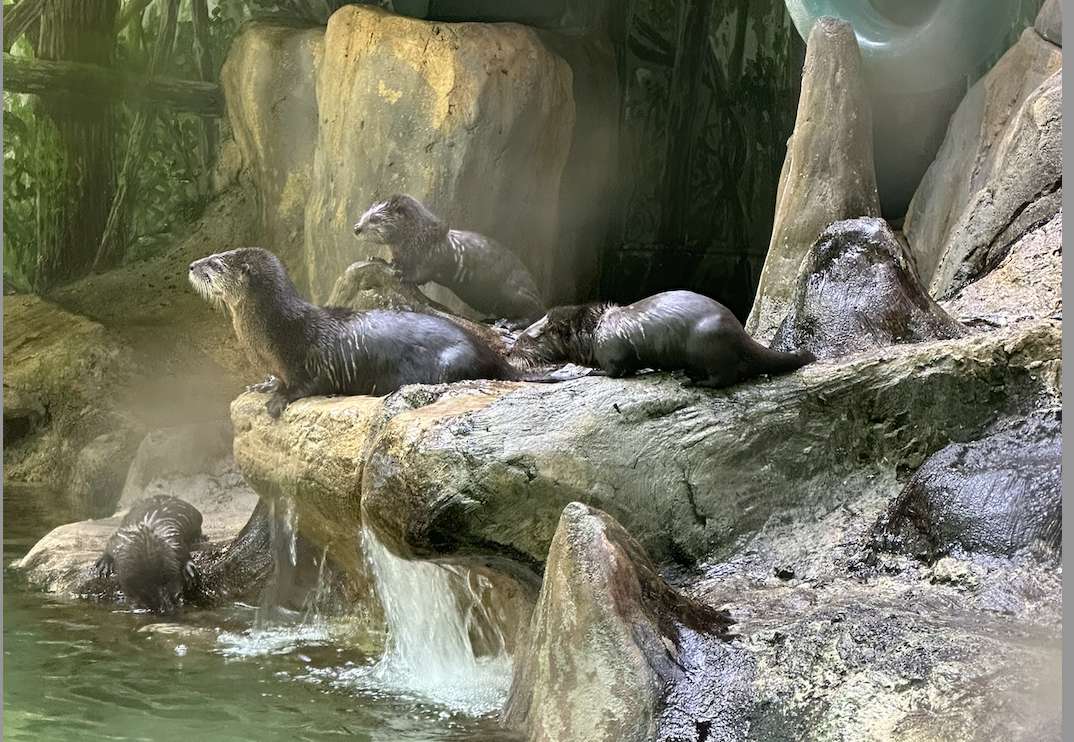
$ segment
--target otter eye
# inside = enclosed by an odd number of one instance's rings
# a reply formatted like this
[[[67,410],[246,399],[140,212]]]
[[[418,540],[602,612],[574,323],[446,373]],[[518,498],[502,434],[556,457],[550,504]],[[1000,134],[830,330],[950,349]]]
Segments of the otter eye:
[[[243,275],[249,275],[250,271],[250,266],[248,262],[243,262],[240,267],[240,270]]]

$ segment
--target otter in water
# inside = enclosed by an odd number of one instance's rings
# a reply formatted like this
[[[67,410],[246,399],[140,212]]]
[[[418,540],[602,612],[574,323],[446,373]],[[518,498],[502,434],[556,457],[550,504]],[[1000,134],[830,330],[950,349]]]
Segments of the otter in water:
[[[395,194],[387,200],[373,204],[360,218],[353,228],[356,236],[367,234],[390,249],[393,263],[406,283],[421,284],[432,281],[450,289],[461,299],[478,311],[496,318],[531,322],[545,313],[544,303],[531,273],[515,254],[492,239],[474,232],[452,229],[416,199],[404,194]]]
[[[519,373],[485,341],[448,319],[406,311],[377,310],[358,312],[339,307],[319,307],[301,298],[277,256],[261,248],[242,248],[204,258],[191,264],[188,275],[194,288],[208,300],[228,309],[237,338],[257,364],[271,374],[268,381],[251,389],[273,392],[266,409],[276,419],[290,402],[306,396],[342,394],[388,394],[407,384],[432,384],[474,379],[553,381],[561,379],[530,377]]]
[[[198,574],[191,558],[193,546],[202,541],[202,515],[193,505],[172,496],[158,495],[137,502],[123,518],[119,528],[108,541],[104,552],[94,565],[99,577],[115,574],[123,592],[131,603],[158,613],[173,611],[184,595],[198,585]]]
[[[817,359],[807,351],[783,353],[771,350],[750,337],[730,310],[712,299],[692,292],[679,290],[660,293],[626,306],[611,304],[593,304],[557,307],[524,331],[519,337],[512,352],[514,359],[530,364],[568,361],[582,365],[597,366],[613,377],[630,375],[640,369],[684,370],[689,378],[700,386],[725,387],[758,375],[790,372]]]

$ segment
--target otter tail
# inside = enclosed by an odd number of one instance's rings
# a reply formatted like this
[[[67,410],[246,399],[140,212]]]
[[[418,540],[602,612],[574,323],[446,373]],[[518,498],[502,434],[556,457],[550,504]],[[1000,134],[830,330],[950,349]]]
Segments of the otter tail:
[[[816,356],[811,352],[804,349],[792,352],[776,351],[756,341],[751,339],[747,347],[748,354],[752,368],[757,373],[776,375],[791,372],[816,361]]]

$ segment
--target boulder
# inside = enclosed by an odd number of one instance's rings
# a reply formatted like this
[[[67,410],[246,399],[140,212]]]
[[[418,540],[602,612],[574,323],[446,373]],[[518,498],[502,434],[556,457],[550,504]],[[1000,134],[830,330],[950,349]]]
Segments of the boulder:
[[[742,740],[746,738],[753,667],[746,651],[720,640],[729,623],[726,614],[687,598],[666,584],[639,544],[609,515],[576,502],[565,507],[549,550],[544,580],[531,622],[527,646],[519,652],[504,720],[509,727],[525,730],[528,739],[538,741],[647,742],[651,740]]]
[[[308,290],[307,267],[303,252],[305,210],[310,197],[313,156],[317,141],[318,109],[314,82],[324,47],[323,28],[293,27],[254,21],[246,25],[233,41],[220,75],[232,134],[241,154],[242,164],[254,181],[259,204],[263,246],[277,254],[284,262],[297,286]],[[227,250],[239,245],[218,247]]]
[[[1045,0],[1042,8],[1035,21],[1035,30],[1046,40],[1058,46],[1062,47],[1062,10],[1060,0]]]
[[[855,34],[848,23],[825,17],[815,23],[809,36],[796,122],[780,178],[771,240],[746,328],[751,334],[766,341],[770,339],[789,308],[793,287],[803,258],[824,229],[833,222],[863,216],[881,215],[874,168],[872,115]]]
[[[1059,77],[1049,80],[1062,66],[1062,51],[1028,28],[1016,43],[985,76],[969,90],[950,122],[944,142],[913,198],[903,226],[922,281],[936,298],[943,298],[1001,259],[1008,246],[1032,227],[1050,218],[1058,209],[1060,129],[1054,106],[1060,102]]]
[[[335,278],[356,258],[387,255],[385,248],[355,240],[351,229],[357,218],[374,200],[405,191],[422,201],[454,227],[486,233],[519,254],[544,286],[550,265],[546,255],[558,236],[558,204],[561,179],[571,145],[575,115],[570,66],[542,44],[535,30],[513,24],[439,24],[394,15],[371,7],[344,6],[329,19],[316,83],[319,123],[311,195],[306,208],[306,256],[314,300],[324,300]]]
[[[261,496],[290,495],[321,532],[311,540],[329,540],[345,552],[363,524],[373,528],[391,550],[406,556],[437,559],[475,557],[537,567],[543,563],[562,509],[571,501],[582,501],[614,516],[658,562],[691,562],[725,552],[779,510],[807,504],[820,508],[826,498],[917,465],[951,440],[968,440],[1006,410],[1023,409],[1057,393],[1060,332],[1057,322],[1041,322],[959,339],[890,347],[837,362],[819,362],[785,377],[754,381],[718,391],[685,387],[677,377],[655,373],[634,379],[586,378],[555,384],[474,381],[442,386],[411,386],[387,397],[306,398],[291,404],[277,422],[267,417],[264,394],[246,393],[232,404],[236,460]]]
[[[893,345],[959,337],[965,333],[964,328],[933,301],[919,281],[907,250],[883,220],[871,217],[837,222],[828,227],[808,252],[795,285],[789,312],[780,325],[771,346],[780,351],[810,350],[819,358],[831,358]]]
[[[232,436],[228,420],[205,423],[194,423],[151,431],[141,441],[125,475],[119,502],[119,510],[126,510],[138,499],[157,494],[171,494],[186,499],[182,493],[185,483],[176,485],[175,480],[185,480],[202,474],[211,475],[230,460]],[[163,487],[177,491],[160,492]]]
[[[976,281],[964,287],[950,299],[941,303],[947,312],[962,322],[971,325],[993,327],[1029,320],[1062,317],[1062,210],[1049,221],[1024,235],[1011,248],[1006,258],[995,268]]]
[[[1037,413],[976,441],[950,444],[929,458],[915,474],[878,525],[878,541],[887,548],[907,552],[931,562],[953,553],[983,553],[1001,557],[1028,554],[1057,561],[1062,548],[1061,422],[1058,410]]]

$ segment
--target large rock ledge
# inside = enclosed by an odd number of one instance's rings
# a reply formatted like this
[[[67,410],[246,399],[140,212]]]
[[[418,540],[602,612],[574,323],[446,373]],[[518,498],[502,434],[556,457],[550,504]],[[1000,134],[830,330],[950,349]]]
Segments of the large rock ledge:
[[[816,493],[847,493],[893,480],[951,441],[972,440],[999,416],[1024,412],[1057,395],[1061,332],[1057,322],[1043,321],[950,340],[895,347],[810,366],[794,374],[714,392],[685,387],[680,379],[663,374],[634,379],[587,378],[559,384],[476,382],[440,387],[408,387],[389,397],[310,398],[293,403],[276,422],[264,410],[265,395],[248,393],[232,403],[236,459],[247,479],[263,497],[292,496],[298,503],[307,534],[341,552],[356,554],[361,520],[374,527],[391,550],[418,558],[502,557],[535,566],[543,564],[563,507],[576,500],[608,512],[659,562],[691,562],[729,552],[737,540],[757,531],[773,513],[801,506],[824,510],[840,503],[819,501]]]

